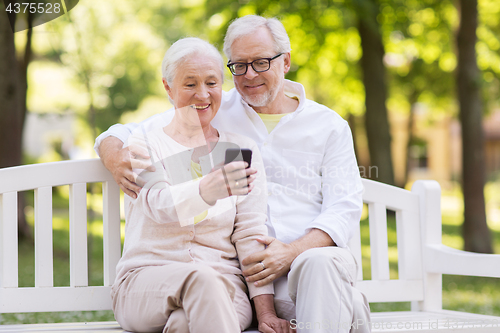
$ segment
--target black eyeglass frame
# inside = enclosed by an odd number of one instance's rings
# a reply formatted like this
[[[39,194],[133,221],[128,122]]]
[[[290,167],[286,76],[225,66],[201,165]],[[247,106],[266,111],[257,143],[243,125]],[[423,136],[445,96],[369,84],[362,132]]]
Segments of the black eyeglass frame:
[[[265,72],[269,70],[271,65],[271,61],[275,59],[284,54],[285,53],[279,53],[279,54],[271,58],[260,58],[248,63],[240,62],[235,62],[231,63],[229,60],[226,66],[228,67],[233,76],[239,76],[244,75],[247,73],[248,69],[248,65],[251,65],[253,70],[258,73]],[[264,70],[258,70],[253,66],[254,62],[260,61],[263,60],[267,60],[268,62],[268,68]],[[238,64],[245,65],[246,67],[244,72],[240,74],[235,74],[235,73],[231,68],[232,66]]]

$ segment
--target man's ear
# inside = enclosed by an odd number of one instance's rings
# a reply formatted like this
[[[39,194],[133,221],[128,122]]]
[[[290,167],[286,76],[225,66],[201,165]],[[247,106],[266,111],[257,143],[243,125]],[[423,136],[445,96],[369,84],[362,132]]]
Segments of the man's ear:
[[[284,58],[284,72],[285,74],[289,72],[291,65],[291,56],[290,52],[283,54]]]
[[[162,82],[166,91],[167,91],[169,97],[172,98],[171,95],[171,88],[168,84],[165,78],[162,78]]]

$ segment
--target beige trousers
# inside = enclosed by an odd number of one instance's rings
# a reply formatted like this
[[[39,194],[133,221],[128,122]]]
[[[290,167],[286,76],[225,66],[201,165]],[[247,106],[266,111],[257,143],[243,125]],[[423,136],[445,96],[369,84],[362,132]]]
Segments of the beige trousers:
[[[290,321],[292,327],[297,329],[297,332],[318,333],[334,332],[339,333],[355,332],[360,333],[370,332],[370,308],[365,296],[358,290],[354,288],[357,274],[357,263],[349,250],[337,247],[322,247],[308,250],[299,255],[292,264],[288,277],[279,278],[274,282],[275,292],[275,306],[278,316]]]
[[[250,325],[252,317],[251,307],[247,294],[247,287],[240,276],[232,275],[222,275],[207,265],[187,263],[173,263],[163,266],[152,266],[144,267],[128,272],[123,282],[118,286],[113,286],[111,295],[114,314],[116,319],[123,329],[134,332],[195,333],[211,332],[232,333],[239,333]]]

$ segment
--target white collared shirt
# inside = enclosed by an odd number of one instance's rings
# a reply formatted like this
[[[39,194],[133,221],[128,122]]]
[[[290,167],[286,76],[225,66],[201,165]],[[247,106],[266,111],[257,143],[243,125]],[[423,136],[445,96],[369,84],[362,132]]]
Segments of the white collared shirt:
[[[304,87],[300,84],[285,79],[285,91],[299,98],[299,105],[295,112],[283,117],[271,133],[268,132],[262,120],[257,114],[240,96],[235,89],[223,93],[221,107],[212,122],[213,127],[226,132],[233,132],[247,136],[254,140],[260,149],[266,171],[268,188],[268,227],[270,235],[285,243],[289,243],[299,238],[312,228],[316,228],[325,231],[339,247],[345,247],[360,219],[362,208],[362,196],[363,188],[354,152],[351,132],[347,122],[334,111],[313,101],[306,99]],[[135,124],[122,125],[118,124],[111,127],[97,138],[95,146],[96,151],[102,140],[111,135],[125,142],[132,131],[139,125]],[[141,123],[146,132],[158,127],[165,127],[173,117],[174,111],[170,110],[149,118]]]

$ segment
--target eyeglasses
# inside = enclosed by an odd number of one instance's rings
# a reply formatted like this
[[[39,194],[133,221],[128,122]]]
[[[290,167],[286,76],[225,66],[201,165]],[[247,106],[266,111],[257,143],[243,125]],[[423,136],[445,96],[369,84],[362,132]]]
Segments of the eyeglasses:
[[[227,66],[231,72],[234,76],[238,76],[246,74],[248,69],[248,65],[251,65],[255,72],[264,72],[269,70],[271,61],[277,58],[283,54],[283,52],[271,58],[265,58],[257,59],[249,63],[240,62],[236,62],[232,63],[228,62]]]

